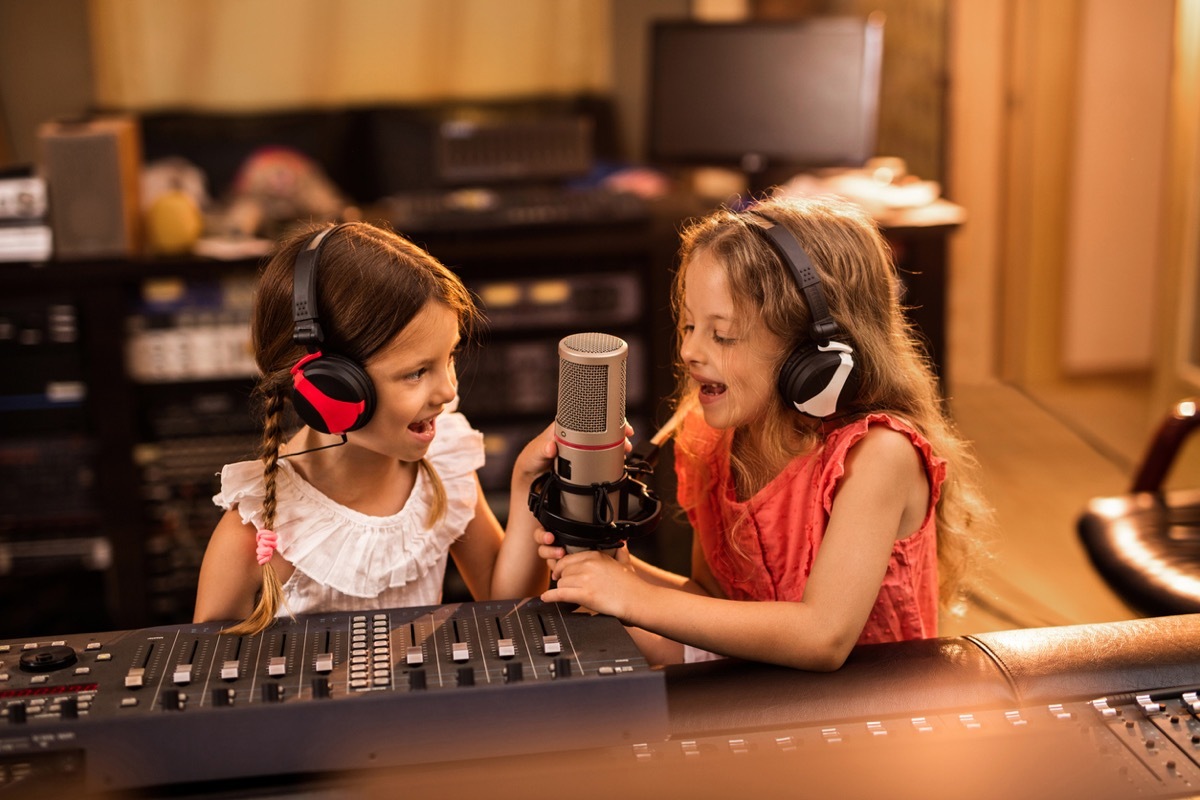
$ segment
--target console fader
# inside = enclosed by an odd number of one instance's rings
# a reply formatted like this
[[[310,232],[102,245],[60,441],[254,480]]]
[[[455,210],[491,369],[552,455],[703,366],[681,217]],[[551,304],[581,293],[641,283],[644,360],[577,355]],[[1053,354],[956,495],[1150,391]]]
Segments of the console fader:
[[[659,670],[651,670],[617,620],[531,599],[313,615],[281,620],[260,635],[224,635],[219,624],[193,624],[48,639],[0,641],[0,787],[70,779],[92,791],[268,774],[303,773],[604,746],[667,737],[666,684]]]

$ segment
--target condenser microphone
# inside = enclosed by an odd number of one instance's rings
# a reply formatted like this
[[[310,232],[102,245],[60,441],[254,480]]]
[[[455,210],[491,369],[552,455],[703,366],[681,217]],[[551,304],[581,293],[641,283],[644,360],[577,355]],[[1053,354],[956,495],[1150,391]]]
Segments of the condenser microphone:
[[[619,337],[601,333],[582,333],[564,337],[559,344],[559,379],[555,434],[558,454],[552,469],[563,485],[562,516],[579,522],[603,525],[612,523],[616,518],[619,500],[618,486],[625,476],[625,417],[628,344]]]
[[[637,477],[652,475],[652,465],[641,461],[634,465],[626,464],[625,437],[626,376],[628,345],[618,337],[600,333],[582,333],[566,337],[559,342],[560,367],[557,408],[554,433],[558,452],[551,469],[532,481],[528,505],[536,518],[569,553],[591,550],[613,553],[631,539],[647,535],[657,528],[663,506],[653,491]]]

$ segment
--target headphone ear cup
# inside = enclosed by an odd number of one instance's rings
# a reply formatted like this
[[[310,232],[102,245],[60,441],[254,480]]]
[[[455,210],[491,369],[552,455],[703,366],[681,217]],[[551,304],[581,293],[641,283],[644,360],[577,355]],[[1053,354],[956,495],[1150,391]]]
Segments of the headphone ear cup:
[[[336,355],[321,355],[315,358],[303,360],[293,368],[293,384],[292,401],[298,415],[305,424],[322,433],[340,434],[359,429],[368,423],[373,413],[376,400],[372,381],[361,366],[347,358]]]
[[[855,367],[851,347],[838,342],[830,342],[828,346],[805,345],[794,350],[784,361],[778,379],[778,387],[784,400],[801,412],[818,418],[829,416],[854,399],[857,394],[860,371]]]

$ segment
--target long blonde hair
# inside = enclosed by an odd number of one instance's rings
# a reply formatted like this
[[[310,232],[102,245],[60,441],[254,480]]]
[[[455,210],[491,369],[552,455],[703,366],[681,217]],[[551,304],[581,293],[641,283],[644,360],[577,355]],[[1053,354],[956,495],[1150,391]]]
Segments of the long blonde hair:
[[[861,380],[855,397],[839,409],[838,418],[821,423],[806,417],[780,398],[755,423],[759,428],[757,451],[730,453],[731,468],[738,486],[759,488],[773,478],[781,464],[815,447],[828,427],[868,412],[883,412],[904,419],[932,443],[934,453],[949,463],[936,511],[938,529],[939,595],[944,606],[950,606],[961,596],[968,570],[982,549],[976,527],[991,518],[977,483],[978,466],[966,441],[959,435],[945,410],[932,365],[901,303],[901,286],[886,242],[869,216],[850,203],[827,199],[767,200],[752,209],[789,230],[808,254],[819,277],[829,311],[853,349]],[[766,224],[757,215],[725,208],[689,223],[682,232],[678,269],[672,286],[672,304],[677,320],[682,319],[684,281],[689,261],[701,251],[723,266],[738,317],[756,321],[785,344],[773,357],[776,375],[785,357],[796,347],[811,343],[812,316],[793,275],[754,227]],[[684,363],[677,361],[676,407],[696,392]],[[707,454],[689,451],[678,439],[676,457],[703,472]],[[727,436],[721,440],[725,447],[733,440]]]
[[[326,349],[363,365],[386,347],[429,301],[441,303],[456,313],[463,341],[469,341],[482,317],[470,294],[459,278],[431,255],[394,232],[365,223],[342,225],[322,243],[316,290]],[[281,240],[259,275],[251,323],[253,348],[261,376],[255,388],[264,424],[260,452],[264,475],[263,528],[274,529],[277,508],[277,480],[281,447],[287,438],[290,416],[291,368],[305,353],[304,348],[293,341],[293,269],[299,249],[327,225],[300,226]],[[262,567],[262,585],[255,608],[246,619],[226,629],[227,633],[243,635],[258,633],[272,625],[283,601],[282,585],[270,561]],[[424,459],[417,463],[435,491],[429,519],[430,523],[443,516],[447,503],[444,487],[432,466]]]

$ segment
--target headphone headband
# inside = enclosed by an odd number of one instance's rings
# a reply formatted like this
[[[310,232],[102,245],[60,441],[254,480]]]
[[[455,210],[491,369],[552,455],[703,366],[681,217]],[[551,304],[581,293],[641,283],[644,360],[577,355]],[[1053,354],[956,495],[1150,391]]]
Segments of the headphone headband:
[[[810,308],[812,319],[811,331],[813,338],[823,344],[828,344],[830,338],[839,332],[838,325],[830,314],[821,286],[821,281],[808,255],[793,235],[769,217],[757,211],[749,212],[766,224],[750,226],[772,247],[792,273]]]
[[[344,226],[344,223],[326,228],[314,234],[302,247],[295,260],[293,280],[294,298],[293,312],[294,328],[293,341],[306,347],[310,352],[314,352],[324,341],[324,335],[319,320],[319,314],[316,299],[316,268],[322,247],[332,233]]]
[[[815,342],[801,342],[783,361],[776,383],[784,400],[799,412],[818,418],[830,417],[856,398],[860,377],[854,363],[853,350],[848,344],[832,339],[842,333],[829,311],[818,274],[805,250],[790,230],[760,212],[750,211],[763,224],[748,224],[773,250],[791,273],[808,304],[812,320],[809,334]]]

